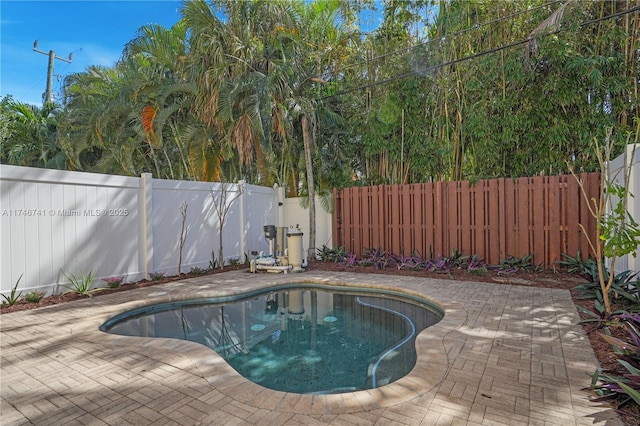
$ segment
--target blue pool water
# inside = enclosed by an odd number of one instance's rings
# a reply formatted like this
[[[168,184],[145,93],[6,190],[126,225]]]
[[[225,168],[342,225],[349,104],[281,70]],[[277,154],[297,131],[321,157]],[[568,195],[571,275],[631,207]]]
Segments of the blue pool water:
[[[213,349],[244,377],[267,388],[294,393],[339,393],[374,388],[390,383],[406,375],[416,362],[415,336],[423,329],[438,322],[444,314],[436,305],[421,299],[410,299],[394,293],[339,287],[299,285],[267,289],[259,293],[223,299],[201,299],[155,305],[124,313],[107,321],[99,329],[114,334],[132,336],[176,338],[200,343]]]

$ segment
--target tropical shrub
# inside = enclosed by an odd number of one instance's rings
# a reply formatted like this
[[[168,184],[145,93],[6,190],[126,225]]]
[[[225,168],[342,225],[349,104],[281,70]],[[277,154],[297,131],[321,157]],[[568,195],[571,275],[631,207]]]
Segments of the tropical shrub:
[[[623,411],[627,405],[640,405],[640,314],[621,313],[612,315],[612,319],[617,320],[627,328],[629,338],[625,340],[612,336],[608,330],[601,335],[612,347],[619,363],[622,367],[621,371],[599,369],[594,372],[591,383],[591,388],[597,396],[594,401],[617,400],[618,410]]]
[[[640,242],[640,227],[628,212],[627,207],[628,198],[632,196],[629,189],[632,166],[628,165],[623,171],[617,171],[614,176],[610,168],[613,147],[609,139],[613,129],[609,129],[604,147],[594,138],[595,153],[601,170],[601,178],[598,199],[588,197],[582,181],[571,169],[584,197],[588,203],[589,214],[597,220],[596,234],[593,238],[589,236],[582,223],[577,224],[585,235],[596,264],[597,270],[597,281],[600,287],[606,314],[611,314],[612,310],[611,291],[615,283],[615,275],[607,273],[607,261],[611,269],[615,270],[616,259],[629,254],[635,256]],[[629,158],[635,158],[636,147],[640,137],[640,119],[635,119],[636,129],[635,139]],[[631,141],[632,133],[628,133],[627,146]],[[616,179],[622,177],[623,184],[616,183]]]
[[[117,288],[121,286],[121,285],[124,281],[124,277],[110,277],[102,279],[107,283],[107,284],[109,288]]]
[[[72,273],[67,273],[63,271],[63,274],[69,279],[70,283],[69,285],[62,285],[69,290],[65,294],[70,292],[92,297],[91,294],[96,291],[100,290],[99,288],[91,289],[94,281],[94,274],[91,270],[86,276],[84,272],[81,273],[81,277],[77,277]]]
[[[2,296],[3,300],[4,299],[2,302],[3,307],[5,305],[11,306],[15,304],[20,298],[22,294],[22,292],[20,292],[16,294],[18,285],[23,275],[22,273],[14,285],[15,286],[13,286],[9,296],[3,295]]]
[[[323,247],[316,250],[317,258],[322,262],[333,262],[338,263],[347,259],[350,255],[343,246],[333,249],[323,245]]]
[[[507,258],[501,259],[498,268],[501,271],[505,273],[512,273],[520,271],[531,272],[537,272],[541,271],[540,265],[533,265],[533,259],[534,253],[531,253],[520,258],[513,256],[508,256]]]
[[[31,291],[25,295],[25,300],[30,303],[37,303],[46,295],[46,291]]]
[[[640,312],[640,294],[639,289],[640,281],[637,277],[637,273],[628,270],[617,274],[613,278],[608,291],[609,300],[613,301],[616,307],[631,312]],[[604,304],[605,300],[600,283],[600,281],[583,283],[575,287],[578,292],[578,299],[594,299],[595,302],[594,311],[600,314],[604,315],[607,310]],[[609,281],[609,271],[605,266],[603,273],[605,280]]]
[[[205,273],[207,271],[203,269],[198,267],[192,267],[189,272],[189,274],[194,275],[200,275]]]
[[[165,277],[165,273],[161,272],[153,272],[149,274],[151,280],[154,281],[158,281]]]
[[[233,258],[229,259],[229,265],[233,267],[235,268],[233,269],[238,269],[240,264],[240,259],[236,258]],[[245,253],[245,259],[248,259],[248,257]],[[247,263],[246,261],[245,263]],[[204,272],[206,272],[205,270]]]
[[[570,273],[576,273],[581,275],[592,282],[597,281],[598,277],[597,265],[595,260],[590,256],[583,262],[581,252],[579,249],[575,257],[569,255],[565,253],[560,254],[563,260],[556,261],[555,263],[565,268]]]
[[[365,254],[360,264],[364,266],[373,266],[377,270],[381,270],[386,268],[390,261],[390,254],[384,250],[378,249],[367,249]]]

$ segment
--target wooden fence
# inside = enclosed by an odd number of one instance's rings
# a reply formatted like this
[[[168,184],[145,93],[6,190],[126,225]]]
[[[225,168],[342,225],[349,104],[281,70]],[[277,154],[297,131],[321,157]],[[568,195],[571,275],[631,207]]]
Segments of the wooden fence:
[[[570,175],[484,180],[473,184],[468,181],[361,187],[354,187],[334,192],[335,205],[333,231],[334,247],[343,246],[360,257],[369,249],[382,249],[398,255],[409,255],[415,251],[427,257],[449,256],[455,249],[467,255],[476,254],[492,265],[509,256],[521,257],[534,253],[534,263],[550,269],[563,253],[575,256],[580,251],[584,259],[589,253],[589,247],[578,225],[582,223],[590,236],[595,235],[596,221],[590,214],[585,200],[574,177]],[[600,173],[585,173],[579,175],[589,196],[598,198]]]

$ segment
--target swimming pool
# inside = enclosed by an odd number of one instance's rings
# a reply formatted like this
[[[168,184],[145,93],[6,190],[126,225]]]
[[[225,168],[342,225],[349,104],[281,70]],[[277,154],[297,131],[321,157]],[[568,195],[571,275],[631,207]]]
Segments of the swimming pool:
[[[422,298],[415,298],[396,292],[369,289],[301,284],[289,284],[233,297],[209,299],[198,299],[154,305],[123,313],[105,322],[99,329],[113,334],[148,337],[167,337],[198,342],[214,350],[244,377],[267,388],[288,392],[321,394],[349,392],[374,388],[396,381],[411,371],[416,362],[415,337],[421,330],[440,321],[444,314],[436,305]]]

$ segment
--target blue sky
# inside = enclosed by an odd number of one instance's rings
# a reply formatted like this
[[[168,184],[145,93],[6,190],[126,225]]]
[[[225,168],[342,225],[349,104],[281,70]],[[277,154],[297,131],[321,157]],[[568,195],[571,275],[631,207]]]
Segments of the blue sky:
[[[53,92],[56,96],[60,95],[62,79],[69,74],[83,71],[90,65],[113,66],[120,56],[125,44],[133,38],[137,29],[145,24],[157,23],[170,28],[180,17],[179,9],[181,2],[176,0],[57,1],[1,0],[0,5],[0,98],[10,94],[15,100],[38,105],[42,105],[42,96],[46,87],[48,56],[32,51],[34,40],[38,39],[38,49],[47,52],[52,49],[58,57],[68,58],[70,52],[74,54],[71,65],[57,59],[54,64]]]
[[[73,52],[72,64],[55,59],[53,85],[54,98],[60,101],[63,79],[69,74],[85,71],[89,65],[113,66],[120,57],[126,43],[133,39],[137,29],[146,24],[155,23],[170,27],[179,20],[181,0],[72,0],[62,1],[0,0],[0,98],[11,94],[15,100],[41,106],[47,78],[48,55],[32,51],[34,41],[38,39],[38,49],[47,53],[52,49],[57,57],[66,58]],[[375,27],[380,19],[380,13],[371,13],[363,19],[363,27]]]

